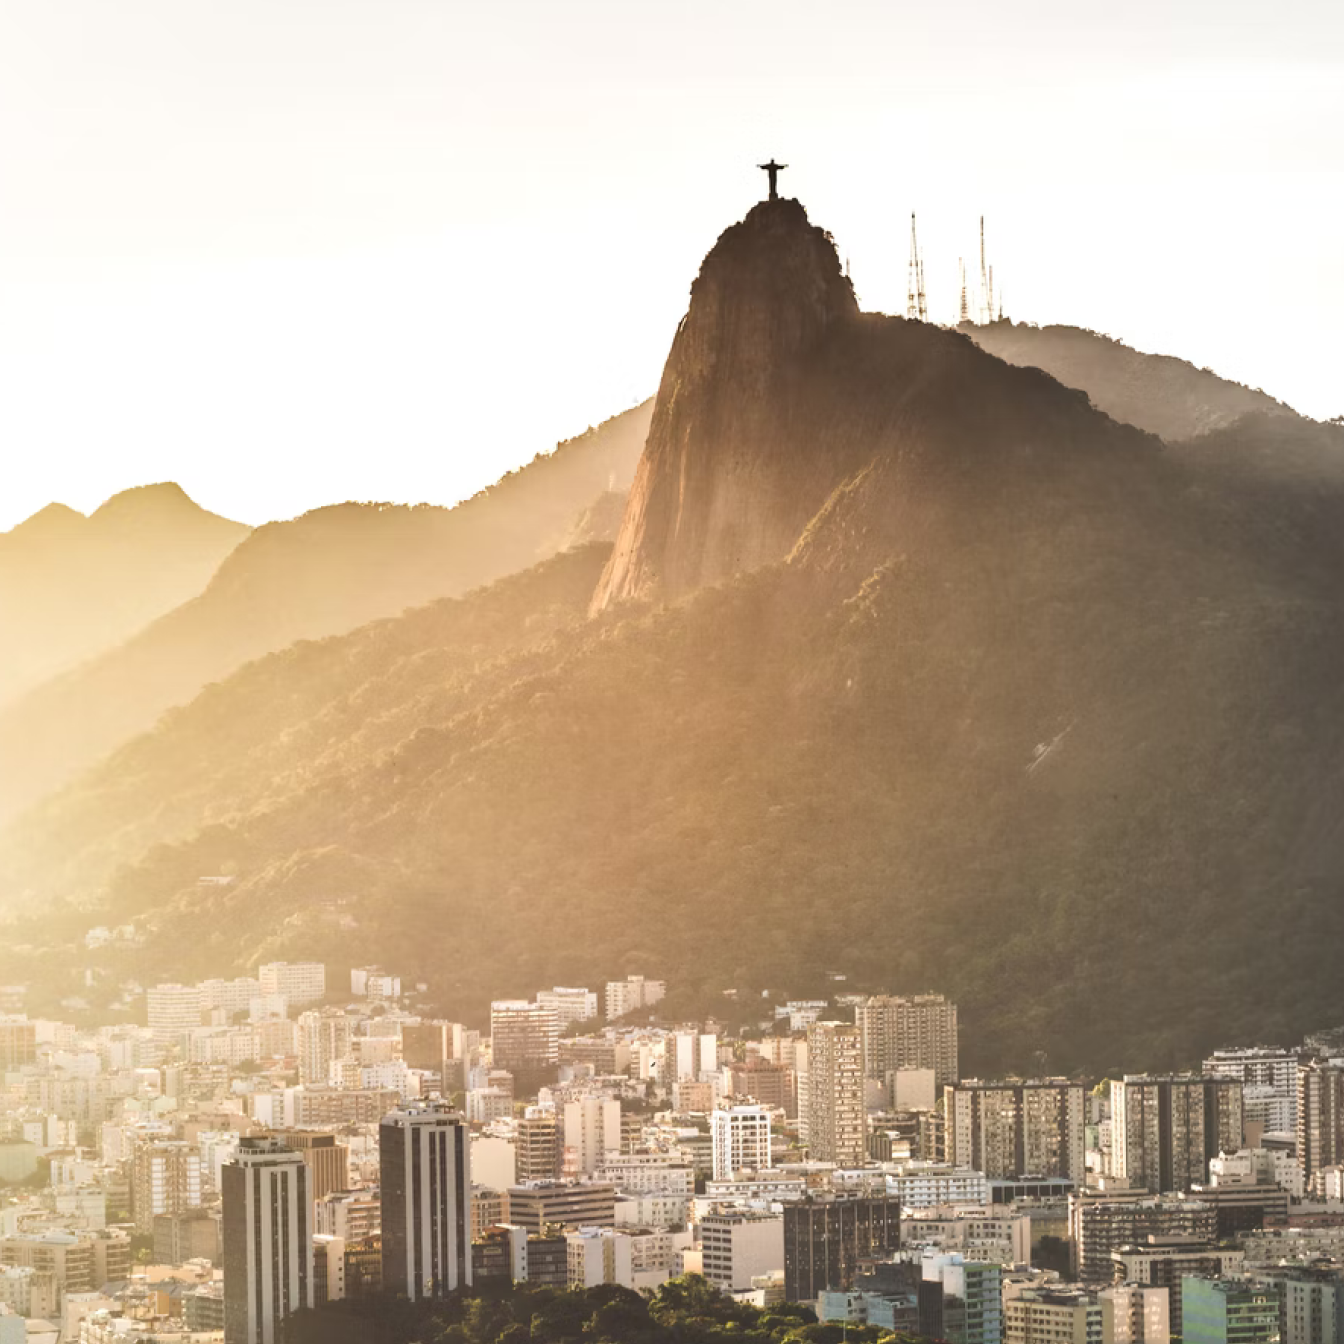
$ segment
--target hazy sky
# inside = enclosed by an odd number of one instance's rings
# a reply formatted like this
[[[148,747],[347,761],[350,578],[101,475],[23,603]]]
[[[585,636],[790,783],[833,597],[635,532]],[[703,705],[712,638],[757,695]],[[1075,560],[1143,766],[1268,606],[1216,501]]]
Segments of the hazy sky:
[[[865,308],[904,311],[909,211],[918,210],[933,318],[954,316],[958,255],[974,256],[981,212],[1010,317],[1081,324],[1215,369],[1321,417],[1344,413],[1344,6],[1334,0],[1133,0],[1103,3],[791,3],[769,0],[0,0],[0,529],[56,498],[84,510],[129,485],[174,478],[207,507],[253,522],[348,498],[451,501],[653,391],[701,256],[765,189],[754,164],[773,155],[791,165],[780,181],[839,242]]]

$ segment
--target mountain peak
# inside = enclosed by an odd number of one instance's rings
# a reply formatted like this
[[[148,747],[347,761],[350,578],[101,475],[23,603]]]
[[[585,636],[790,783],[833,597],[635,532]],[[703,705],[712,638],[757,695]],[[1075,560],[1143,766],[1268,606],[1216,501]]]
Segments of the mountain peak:
[[[171,511],[187,510],[200,511],[199,507],[176,482],[157,482],[129,488],[119,492],[105,501],[90,517],[96,518],[133,511],[161,514]]]
[[[673,597],[780,556],[796,536],[797,519],[779,519],[746,503],[772,473],[770,459],[780,452],[779,418],[803,365],[836,327],[860,316],[850,281],[843,275],[831,235],[813,225],[797,199],[764,200],[717,239],[692,286],[689,309],[678,328],[661,382],[649,435],[614,554],[593,602],[596,609],[628,596]]]

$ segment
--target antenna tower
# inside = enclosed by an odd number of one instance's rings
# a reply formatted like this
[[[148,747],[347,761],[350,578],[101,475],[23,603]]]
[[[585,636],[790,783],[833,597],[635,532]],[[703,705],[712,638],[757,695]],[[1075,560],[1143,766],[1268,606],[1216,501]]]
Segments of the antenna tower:
[[[965,324],[970,321],[970,317],[965,266],[964,259],[959,259],[960,277],[960,295],[959,324]]]
[[[983,214],[980,218],[980,251],[981,273],[981,299],[979,308],[981,324],[986,324],[990,321],[992,313],[992,299],[990,291],[990,284],[986,264],[984,217]]]
[[[928,318],[924,281],[924,274],[922,258],[918,250],[915,215],[912,211],[911,222],[911,238],[906,316],[908,320],[916,320],[927,322]]]

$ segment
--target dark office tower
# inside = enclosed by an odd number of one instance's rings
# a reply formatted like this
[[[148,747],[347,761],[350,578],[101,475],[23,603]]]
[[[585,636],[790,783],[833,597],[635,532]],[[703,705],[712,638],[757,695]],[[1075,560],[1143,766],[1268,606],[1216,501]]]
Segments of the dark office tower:
[[[413,1301],[439,1297],[471,1283],[470,1206],[471,1179],[468,1129],[461,1115],[438,1102],[397,1110],[385,1116],[380,1124],[380,1186],[384,1291]]]
[[[899,1247],[899,1200],[882,1197],[815,1197],[783,1205],[785,1298],[795,1302],[812,1301],[825,1289],[850,1289],[861,1260],[886,1259]]]
[[[243,1137],[236,1155],[222,1170],[225,1344],[280,1344],[284,1319],[298,1309],[314,1306],[311,1270],[311,1238],[308,1170],[301,1155],[272,1138]]]

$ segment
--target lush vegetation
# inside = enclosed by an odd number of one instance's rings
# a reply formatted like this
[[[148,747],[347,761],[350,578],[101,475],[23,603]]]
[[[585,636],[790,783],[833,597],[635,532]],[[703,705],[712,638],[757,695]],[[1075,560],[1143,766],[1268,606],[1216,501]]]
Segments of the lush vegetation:
[[[298,1313],[287,1322],[285,1344],[689,1344],[842,1344],[875,1344],[880,1340],[896,1344],[916,1338],[858,1325],[819,1324],[811,1309],[787,1303],[763,1309],[735,1302],[697,1275],[688,1275],[663,1284],[650,1299],[616,1285],[566,1290],[521,1285],[456,1293],[441,1301],[414,1304],[380,1299],[342,1301],[318,1310]]]
[[[682,1003],[754,1020],[762,989],[812,997],[835,989],[944,989],[959,999],[968,1070],[1162,1068],[1229,1040],[1291,1039],[1342,1017],[1335,952],[1344,933],[1344,741],[1340,472],[1275,476],[1281,417],[1224,431],[1182,454],[1093,412],[1082,395],[915,324],[864,319],[821,356],[789,414],[799,442],[873,454],[819,503],[791,558],[661,609],[624,605],[590,621],[585,610],[607,551],[588,547],[467,596],[263,659],[209,689],[26,820],[3,854],[12,887],[41,903],[41,924],[0,941],[0,983],[30,978],[52,996],[114,992],[121,981],[225,974],[277,956],[317,956],[338,967],[372,957],[431,988],[432,1008],[476,1024],[491,999],[640,971],[675,979]],[[80,923],[136,921],[144,946],[98,953],[88,991],[81,962],[51,940]],[[1341,431],[1320,425],[1293,452],[1327,464]]]

